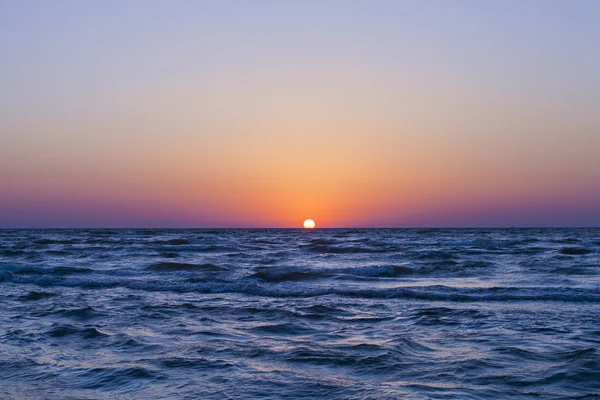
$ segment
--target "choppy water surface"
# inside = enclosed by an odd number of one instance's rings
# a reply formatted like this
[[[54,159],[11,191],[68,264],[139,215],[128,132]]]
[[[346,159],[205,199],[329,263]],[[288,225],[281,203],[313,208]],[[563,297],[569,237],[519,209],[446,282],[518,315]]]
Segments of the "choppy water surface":
[[[600,392],[600,230],[375,230],[310,230],[0,230],[0,398],[61,398],[84,399],[147,398],[409,398],[595,398]]]

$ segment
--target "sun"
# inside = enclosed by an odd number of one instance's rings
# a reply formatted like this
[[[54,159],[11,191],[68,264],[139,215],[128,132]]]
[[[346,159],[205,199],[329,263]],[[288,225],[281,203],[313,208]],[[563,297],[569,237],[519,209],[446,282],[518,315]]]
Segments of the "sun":
[[[315,222],[311,219],[306,219],[303,224],[304,228],[307,229],[312,229],[316,227]]]

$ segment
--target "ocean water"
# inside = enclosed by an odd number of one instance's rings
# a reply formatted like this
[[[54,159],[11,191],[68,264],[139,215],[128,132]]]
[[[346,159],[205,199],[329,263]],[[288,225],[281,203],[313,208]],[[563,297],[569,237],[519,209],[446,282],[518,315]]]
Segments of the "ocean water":
[[[386,399],[600,398],[600,229],[381,229],[253,230],[0,230],[0,399],[175,399],[279,398]]]

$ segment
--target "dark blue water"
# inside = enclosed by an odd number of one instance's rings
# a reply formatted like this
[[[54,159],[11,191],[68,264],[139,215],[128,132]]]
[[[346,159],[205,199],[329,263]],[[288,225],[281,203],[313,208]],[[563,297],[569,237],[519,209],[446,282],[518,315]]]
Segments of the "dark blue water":
[[[36,398],[63,399],[284,398],[420,399],[439,398],[599,398],[600,386],[600,230],[535,229],[478,230],[310,230],[0,230],[0,399]]]

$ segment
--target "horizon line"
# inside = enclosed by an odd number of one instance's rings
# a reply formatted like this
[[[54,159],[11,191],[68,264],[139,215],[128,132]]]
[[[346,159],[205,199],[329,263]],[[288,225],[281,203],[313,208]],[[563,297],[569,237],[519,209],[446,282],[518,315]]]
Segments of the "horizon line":
[[[375,229],[465,229],[560,229],[600,229],[600,226],[463,226],[465,227],[457,226],[383,226],[361,226],[359,227],[317,227],[313,228],[293,227],[0,227],[0,230],[243,230],[304,230],[308,231],[319,230]]]

